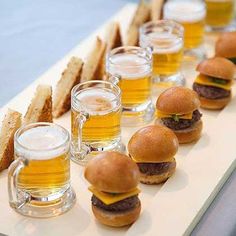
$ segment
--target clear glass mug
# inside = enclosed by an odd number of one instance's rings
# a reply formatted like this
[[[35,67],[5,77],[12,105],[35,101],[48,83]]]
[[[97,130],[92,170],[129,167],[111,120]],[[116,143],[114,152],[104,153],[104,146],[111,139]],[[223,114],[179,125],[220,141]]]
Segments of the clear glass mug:
[[[168,0],[164,6],[163,13],[163,19],[173,20],[181,24],[184,28],[184,44],[185,52],[184,52],[186,56],[191,56],[196,57],[201,59],[205,57],[205,51],[202,46],[204,41],[205,23],[206,11],[206,7],[204,1],[200,0]]]
[[[140,29],[139,43],[141,47],[145,48],[149,47],[152,49],[153,63],[153,90],[155,94],[158,90],[162,90],[172,86],[181,85],[182,87],[185,83],[185,80],[181,72],[181,66],[183,58],[183,47],[184,39],[183,41],[184,28],[179,24],[173,21],[169,20],[162,20],[145,23]]]
[[[205,0],[206,4],[207,13],[206,18],[207,29],[210,31],[231,31],[235,30],[235,26],[231,24],[233,20],[234,14],[234,9],[235,1],[233,0]]]
[[[129,126],[134,126],[148,123],[153,119],[154,111],[154,107],[151,100],[151,92],[152,60],[152,54],[150,49],[146,49],[138,47],[128,46],[122,46],[124,47],[119,47],[112,50],[107,54],[106,61],[106,72],[111,81],[116,84],[120,87],[122,93],[121,97],[122,103],[122,125]]]
[[[69,155],[70,137],[68,131],[62,127],[55,124],[40,122],[38,123],[33,123],[22,127],[15,133],[14,142],[15,160],[9,168],[8,177],[8,183],[9,203],[12,208],[22,215],[42,218],[55,216],[63,213],[69,210],[74,205],[76,197],[74,192],[70,184],[70,160]]]
[[[100,151],[115,150],[124,151],[124,147],[121,142],[121,127],[120,123],[121,117],[121,91],[116,85],[108,81],[92,80],[77,85],[72,89],[71,102],[71,159],[77,163],[83,165],[87,163],[89,159],[93,157],[93,155]]]

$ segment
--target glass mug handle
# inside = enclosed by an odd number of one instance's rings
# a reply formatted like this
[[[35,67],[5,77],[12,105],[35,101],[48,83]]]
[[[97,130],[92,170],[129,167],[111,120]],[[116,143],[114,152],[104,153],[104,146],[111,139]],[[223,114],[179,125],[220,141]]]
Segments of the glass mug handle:
[[[28,160],[24,158],[20,157],[19,156],[10,166],[8,172],[8,189],[9,199],[9,203],[12,208],[18,209],[25,205],[26,203],[30,202],[31,198],[31,195],[28,193],[17,188],[18,181],[18,177],[20,172],[24,167],[28,165]]]
[[[78,126],[78,130],[77,145],[77,151],[78,149],[80,153],[82,150],[82,131],[84,124],[89,118],[89,113],[85,112],[82,111],[76,118],[75,122],[77,122]]]
[[[110,81],[108,82],[114,83],[112,84],[118,85],[119,81],[121,80],[121,76],[117,74],[110,76],[108,80]]]

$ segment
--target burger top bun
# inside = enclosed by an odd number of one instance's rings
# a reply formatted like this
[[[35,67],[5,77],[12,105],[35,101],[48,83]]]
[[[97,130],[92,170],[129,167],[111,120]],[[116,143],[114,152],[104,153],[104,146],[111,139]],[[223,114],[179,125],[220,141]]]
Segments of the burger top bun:
[[[217,57],[218,56],[229,58],[235,58],[236,56],[236,32],[226,32],[222,34],[221,34],[216,43],[215,49],[215,53]]]
[[[153,125],[142,128],[133,135],[130,140],[128,144],[128,150],[130,155],[136,162],[145,163],[157,163],[173,161],[173,158],[176,153],[178,149],[178,144],[179,146],[178,140],[174,132],[166,127],[159,125]]]
[[[207,59],[203,61],[197,66],[196,70],[202,74],[218,78],[226,80],[231,80],[234,78],[235,68],[234,64],[230,61],[227,59],[220,57],[215,57],[213,58]]]
[[[97,189],[101,191],[112,193],[124,193],[132,190],[138,186],[140,174],[136,163],[134,162],[127,156],[118,152],[102,152],[96,156],[90,161],[88,163],[85,170],[84,175],[87,180]]]
[[[170,114],[184,114],[189,113],[199,108],[200,104],[199,97],[198,99],[198,94],[194,91],[188,88],[182,87],[171,87],[163,92],[158,98],[156,103],[156,107],[159,111]]]

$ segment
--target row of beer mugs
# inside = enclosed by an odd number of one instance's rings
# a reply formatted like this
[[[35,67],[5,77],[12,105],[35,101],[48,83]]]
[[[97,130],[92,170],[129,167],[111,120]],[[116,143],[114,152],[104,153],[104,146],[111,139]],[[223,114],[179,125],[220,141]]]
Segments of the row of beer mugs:
[[[131,47],[127,46],[114,49],[107,54],[106,69],[108,81],[97,80],[80,83],[73,88],[71,96],[71,139],[67,130],[55,124],[47,123],[37,123],[22,127],[16,132],[14,142],[16,159],[9,169],[9,176],[8,187],[10,204],[15,210],[24,215],[36,217],[48,217],[60,214],[70,209],[75,202],[76,197],[70,183],[70,156],[76,163],[85,164],[92,155],[105,150],[114,150],[125,151],[121,141],[121,121],[124,120],[124,125],[138,125],[147,123],[153,119],[154,113],[154,107],[151,100],[152,78],[156,79],[153,84],[164,77],[171,85],[184,83],[181,77],[180,68],[184,46],[191,48],[197,46],[202,43],[203,31],[203,17],[205,17],[205,5],[200,1],[188,1],[194,7],[185,14],[174,13],[180,5],[171,5],[172,1],[168,1],[164,8],[164,17],[169,20],[146,23],[140,30],[140,47]],[[213,2],[219,3],[227,5],[230,1],[206,1],[210,8]],[[181,14],[189,22],[183,23],[180,19]],[[187,15],[191,11],[192,21]],[[184,38],[184,30],[195,33],[186,33]],[[176,19],[170,15],[179,17]],[[177,20],[180,24],[171,20]]]

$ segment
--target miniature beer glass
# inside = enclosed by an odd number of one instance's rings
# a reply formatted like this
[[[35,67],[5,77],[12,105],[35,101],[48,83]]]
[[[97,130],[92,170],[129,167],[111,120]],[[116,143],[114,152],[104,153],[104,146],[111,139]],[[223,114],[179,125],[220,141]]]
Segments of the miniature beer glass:
[[[39,122],[41,123],[34,123],[21,127],[15,134],[14,142],[15,156],[15,160],[11,165],[9,169],[8,182],[9,202],[11,207],[19,213],[27,216],[43,218],[44,217],[52,217],[63,213],[69,210],[75,202],[75,194],[70,185],[70,166],[69,147],[70,137],[68,131],[56,124]]]
[[[92,80],[93,81],[84,82],[77,85],[72,89],[71,106],[71,136],[72,140],[71,145],[71,156],[72,160],[81,165],[86,164],[89,159],[98,152],[108,150],[122,150],[123,146],[121,143],[121,129],[120,125],[121,115],[121,96],[119,87],[108,81]]]
[[[183,76],[181,72],[181,67],[183,56],[183,35],[184,31],[183,27],[179,24],[173,21],[169,20],[161,20],[145,23],[140,29],[140,38],[139,42],[141,47],[145,48],[149,47],[152,49],[153,61],[153,91],[158,90],[158,88],[164,89],[173,86],[180,85],[184,85],[185,81]]]
[[[117,84],[120,88],[122,93],[121,97],[122,105],[122,124],[126,126],[134,126],[146,123],[153,119],[154,111],[154,107],[151,100],[151,83],[152,61],[152,54],[150,50],[138,47],[128,46],[123,47],[115,48],[107,54],[106,63],[106,70],[108,77],[113,75],[112,82]]]

